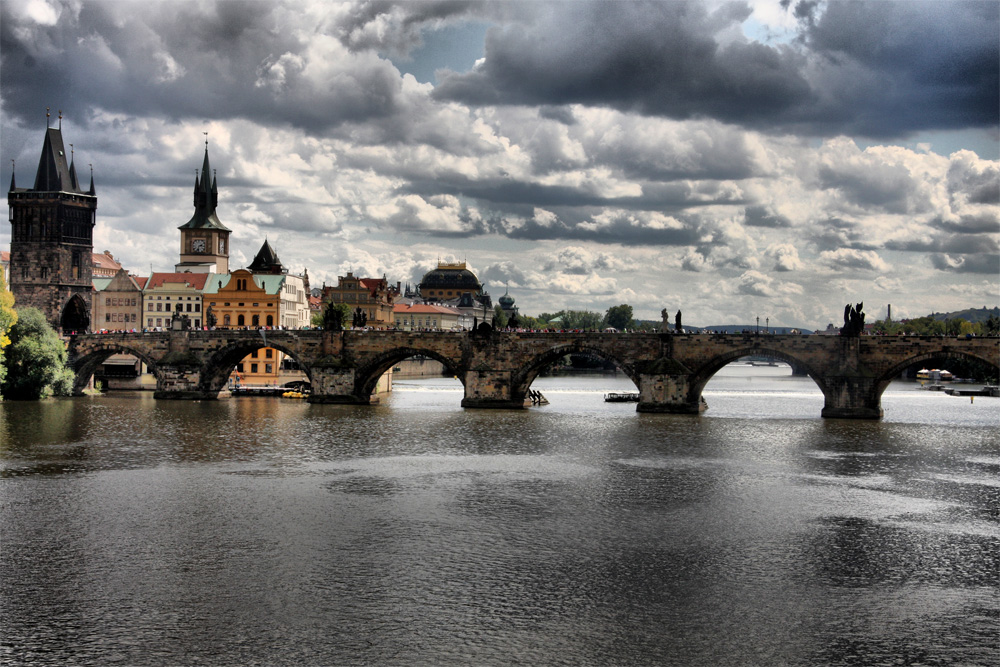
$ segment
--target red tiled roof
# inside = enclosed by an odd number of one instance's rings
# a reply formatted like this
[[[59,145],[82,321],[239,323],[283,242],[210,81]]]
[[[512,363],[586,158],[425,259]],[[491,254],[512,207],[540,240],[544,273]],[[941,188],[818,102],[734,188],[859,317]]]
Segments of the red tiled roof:
[[[93,263],[94,267],[104,269],[111,270],[116,272],[122,268],[120,264],[110,255],[103,253],[92,253]]]
[[[150,278],[144,277],[132,276],[133,279],[139,287],[140,289],[144,289],[146,284]]]
[[[166,283],[185,283],[191,287],[198,290],[203,290],[209,274],[205,273],[153,273],[144,289],[161,287]]]
[[[8,251],[0,251],[0,261],[9,262],[10,258],[10,252]]]

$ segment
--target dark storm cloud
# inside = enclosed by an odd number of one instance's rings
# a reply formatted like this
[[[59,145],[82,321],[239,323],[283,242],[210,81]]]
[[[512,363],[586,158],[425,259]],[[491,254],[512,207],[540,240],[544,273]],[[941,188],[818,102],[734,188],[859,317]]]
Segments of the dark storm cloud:
[[[969,234],[995,234],[1000,233],[1000,217],[994,210],[975,215],[963,215],[957,221],[937,219],[930,222],[931,226],[950,232]]]
[[[291,29],[285,29],[284,7],[261,2],[155,3],[86,2],[75,19],[67,5],[55,25],[39,24],[13,12],[9,3],[0,3],[0,48],[4,76],[0,84],[6,112],[21,121],[36,119],[45,106],[62,106],[73,121],[86,127],[90,110],[178,119],[250,118],[264,125],[288,124],[312,130],[333,127],[345,121],[374,119],[397,112],[400,89],[399,74],[389,62],[363,56],[350,63],[311,62],[312,69],[326,66],[328,71],[306,74],[305,46]]]
[[[837,218],[831,218],[817,224],[814,232],[810,237],[810,241],[821,251],[848,248],[858,250],[872,250],[877,247],[864,240],[865,236],[863,232],[856,223]]]
[[[962,234],[940,235],[928,239],[904,241],[894,241],[886,243],[886,248],[892,250],[944,253],[952,255],[994,254],[1000,253],[1000,246],[995,238],[985,234],[974,235]]]
[[[997,26],[1000,22],[1000,3],[990,2],[831,2],[817,19],[811,3],[797,3],[794,10],[804,21],[797,44],[776,46],[718,37],[727,28],[733,29],[750,15],[743,3],[730,3],[710,14],[699,2],[553,4],[531,24],[510,24],[487,32],[485,64],[468,73],[444,73],[434,95],[475,105],[518,104],[587,104],[679,119],[707,117],[764,130],[797,131],[821,135],[847,133],[878,137],[902,136],[918,130],[995,126],[999,117]]]
[[[933,266],[942,271],[960,273],[978,273],[991,275],[995,278],[1000,272],[1000,254],[984,255],[964,255],[954,256],[946,254],[932,254],[931,259]]]
[[[775,228],[791,227],[791,222],[787,217],[770,211],[767,207],[761,206],[748,206],[745,210],[745,221],[747,225],[756,227]]]

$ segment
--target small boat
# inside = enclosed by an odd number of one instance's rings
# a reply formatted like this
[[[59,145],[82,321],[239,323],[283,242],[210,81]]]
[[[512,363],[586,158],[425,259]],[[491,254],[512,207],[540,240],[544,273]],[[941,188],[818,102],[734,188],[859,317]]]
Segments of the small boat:
[[[639,402],[639,392],[613,392],[605,394],[604,398],[605,402]]]
[[[916,378],[920,380],[951,381],[954,377],[952,373],[946,370],[938,369],[922,369],[917,372]]]

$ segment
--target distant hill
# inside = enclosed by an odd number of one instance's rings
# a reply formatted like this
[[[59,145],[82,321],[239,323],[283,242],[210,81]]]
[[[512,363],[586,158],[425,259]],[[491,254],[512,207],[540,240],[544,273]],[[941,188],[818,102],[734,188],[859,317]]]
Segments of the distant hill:
[[[988,320],[991,315],[1000,317],[1000,307],[989,308],[985,307],[978,309],[969,309],[947,313],[933,313],[928,316],[938,321],[942,321],[961,318],[971,323],[976,323]]]
[[[758,328],[756,324],[741,324],[711,325],[702,327],[703,330],[727,333],[739,333],[745,331],[754,331]],[[762,323],[759,328],[762,333],[767,331],[777,334],[790,334],[794,330],[799,333],[806,334],[812,334],[813,330],[797,327],[790,327],[768,326]]]

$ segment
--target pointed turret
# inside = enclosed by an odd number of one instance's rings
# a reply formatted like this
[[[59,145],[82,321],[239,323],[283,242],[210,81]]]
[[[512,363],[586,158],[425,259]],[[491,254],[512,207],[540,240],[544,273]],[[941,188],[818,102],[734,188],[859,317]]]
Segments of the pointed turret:
[[[91,173],[90,186],[87,194],[92,196],[96,196],[96,191],[94,178],[93,174],[93,170],[91,168]]]
[[[16,189],[15,176],[12,168],[12,177],[10,186],[9,191],[12,192]]]
[[[252,263],[247,267],[251,272],[258,273],[281,274],[286,272],[273,248],[266,239],[256,255]]]
[[[70,175],[70,186],[73,191],[81,191],[77,175],[75,168],[75,161],[71,160],[69,171]]]
[[[64,148],[61,131],[54,128],[47,128],[33,190],[40,192],[51,192],[72,191],[72,179]]]
[[[195,212],[191,219],[178,229],[211,229],[223,231],[231,231],[221,223],[216,214],[218,195],[217,182],[210,180],[211,170],[207,144],[200,176],[196,178],[194,189],[194,200]]]

